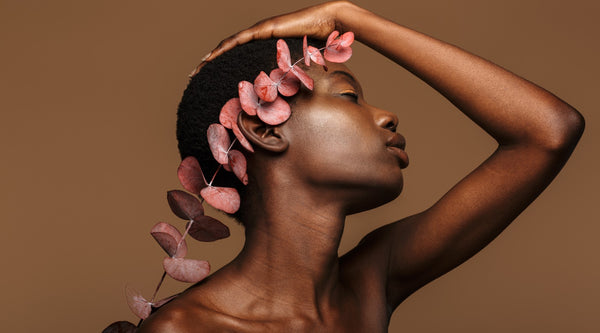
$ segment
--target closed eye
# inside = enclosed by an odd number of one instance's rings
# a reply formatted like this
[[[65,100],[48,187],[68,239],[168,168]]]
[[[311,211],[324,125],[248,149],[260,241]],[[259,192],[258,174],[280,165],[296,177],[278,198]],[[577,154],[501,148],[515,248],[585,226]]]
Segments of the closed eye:
[[[351,98],[355,103],[358,102],[358,94],[352,91],[345,91],[347,92],[342,92],[340,95],[342,96]]]

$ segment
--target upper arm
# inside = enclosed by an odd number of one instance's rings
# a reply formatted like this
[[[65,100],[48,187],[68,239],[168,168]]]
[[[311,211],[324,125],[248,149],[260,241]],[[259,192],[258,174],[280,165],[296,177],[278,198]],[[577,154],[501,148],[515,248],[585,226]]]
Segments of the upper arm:
[[[525,145],[501,146],[483,163],[446,193],[441,199],[428,209],[418,214],[380,228],[369,234],[357,248],[357,253],[363,253],[384,282],[389,306],[394,308],[414,291],[460,264],[475,254],[490,242],[503,230],[534,200],[556,175],[569,156],[572,148],[550,149]]]

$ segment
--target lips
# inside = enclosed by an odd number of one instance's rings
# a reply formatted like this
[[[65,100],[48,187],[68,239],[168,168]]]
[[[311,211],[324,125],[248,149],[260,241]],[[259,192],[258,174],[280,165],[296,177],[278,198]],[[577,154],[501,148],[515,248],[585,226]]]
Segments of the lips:
[[[406,145],[406,141],[404,137],[398,133],[394,133],[391,137],[389,137],[386,143],[387,149],[398,158],[401,168],[405,168],[408,166],[409,162],[408,156],[404,149]]]

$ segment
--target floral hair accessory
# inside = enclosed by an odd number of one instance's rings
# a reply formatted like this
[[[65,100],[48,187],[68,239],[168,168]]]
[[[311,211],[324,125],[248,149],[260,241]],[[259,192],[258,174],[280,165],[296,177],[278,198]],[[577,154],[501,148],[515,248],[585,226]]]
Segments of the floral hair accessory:
[[[214,157],[220,165],[210,181],[188,187],[180,174],[180,179],[186,190],[199,195],[210,205],[227,213],[235,213],[239,208],[240,197],[235,189],[213,186],[212,182],[221,167],[228,171],[233,171],[243,184],[247,184],[248,180],[246,172],[246,159],[240,151],[232,149],[236,139],[249,152],[254,152],[253,148],[241,132],[237,124],[238,114],[243,111],[249,115],[256,116],[264,123],[275,126],[287,121],[291,114],[291,108],[282,96],[289,97],[293,96],[299,91],[301,84],[312,91],[315,82],[297,65],[303,61],[306,66],[310,66],[311,62],[321,65],[327,70],[325,60],[338,63],[342,63],[348,60],[352,54],[351,44],[354,40],[354,35],[351,31],[340,35],[338,31],[333,31],[327,39],[326,46],[320,49],[308,45],[306,35],[303,40],[303,57],[292,64],[290,53],[287,43],[281,39],[277,41],[277,62],[278,68],[273,69],[268,75],[263,71],[255,78],[254,83],[242,80],[238,85],[238,96],[229,100],[222,108],[219,118],[220,124],[211,124],[207,132],[209,145]],[[187,168],[190,173],[193,169],[195,174],[185,174],[199,180],[204,179],[199,167],[191,169]],[[231,143],[226,129],[231,129],[236,138]],[[181,162],[183,167],[189,165],[192,157],[188,157]]]
[[[236,141],[249,152],[254,152],[252,145],[244,136],[237,125],[237,119],[240,112],[245,112],[249,115],[256,116],[265,123],[273,126],[281,124],[288,120],[291,114],[291,108],[282,96],[291,97],[298,93],[302,84],[312,91],[314,81],[297,65],[303,61],[306,66],[310,66],[311,62],[321,65],[327,70],[325,60],[337,63],[343,63],[351,57],[352,53],[350,46],[354,40],[353,32],[346,32],[340,36],[338,31],[333,31],[328,38],[325,47],[319,49],[307,45],[307,36],[303,41],[303,57],[292,64],[289,48],[284,40],[277,40],[277,67],[268,74],[262,72],[255,78],[254,82],[242,81],[238,83],[238,97],[232,98],[222,107],[219,117],[219,123],[211,124],[206,132],[210,149],[219,166],[208,182],[196,158],[189,156],[182,161],[177,170],[178,178],[186,190],[201,197],[202,201],[187,192],[176,190],[167,191],[167,199],[172,212],[178,217],[187,221],[183,236],[175,226],[164,222],[159,222],[152,228],[150,233],[168,255],[163,261],[163,273],[151,299],[147,301],[139,292],[132,288],[126,288],[127,303],[134,314],[142,320],[150,315],[152,308],[157,308],[176,297],[177,295],[154,301],[166,275],[178,281],[196,283],[208,276],[211,268],[207,261],[191,259],[186,259],[187,249],[185,238],[188,234],[195,240],[209,242],[228,237],[230,233],[228,227],[217,219],[204,215],[203,200],[215,208],[230,214],[236,213],[240,206],[240,196],[235,188],[213,186],[212,184],[218,172],[222,169],[233,172],[244,185],[248,185],[247,164],[245,156],[240,150],[232,149]],[[137,326],[125,321],[118,321],[106,328],[102,333],[123,332],[135,332]],[[235,139],[231,142],[228,129],[233,132]]]

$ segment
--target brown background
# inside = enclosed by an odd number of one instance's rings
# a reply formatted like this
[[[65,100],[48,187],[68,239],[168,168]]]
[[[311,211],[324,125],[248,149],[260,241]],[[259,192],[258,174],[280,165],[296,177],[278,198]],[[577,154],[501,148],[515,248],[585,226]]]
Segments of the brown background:
[[[147,233],[156,221],[168,221],[183,226],[169,211],[164,191],[179,187],[175,171],[179,161],[174,133],[175,109],[193,66],[222,38],[262,18],[309,5],[311,1],[114,1],[4,1],[0,1],[1,186],[2,264],[0,323],[4,332],[98,332],[113,320],[135,320],[124,302],[123,289],[127,282],[149,297],[160,275],[162,252]],[[586,133],[568,165],[547,191],[492,244],[468,262],[417,292],[396,310],[390,332],[600,332],[599,200],[598,115],[599,45],[598,2],[590,0],[555,1],[511,0],[404,1],[372,0],[358,3],[395,21],[456,44],[496,62],[559,95],[583,113],[587,121]],[[340,252],[348,251],[369,229],[428,207],[452,185],[487,156],[495,143],[435,92],[402,69],[359,44],[350,65],[364,85],[367,97],[373,104],[396,111],[401,120],[399,130],[407,136],[411,165],[407,170],[405,191],[399,199],[374,211],[350,217]],[[231,222],[232,238],[211,244],[191,244],[193,257],[210,259],[215,270],[233,257],[242,245],[242,229]],[[161,294],[166,295],[185,287],[170,280]]]

